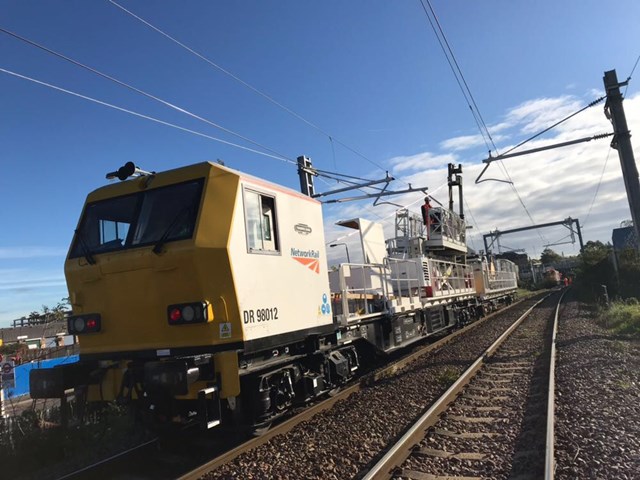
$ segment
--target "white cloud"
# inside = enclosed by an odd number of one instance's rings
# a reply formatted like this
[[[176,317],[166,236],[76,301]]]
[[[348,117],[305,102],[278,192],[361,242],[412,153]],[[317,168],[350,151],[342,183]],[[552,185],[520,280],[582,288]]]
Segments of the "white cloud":
[[[610,148],[610,138],[599,140],[507,159],[503,163],[536,224],[559,221],[568,217],[577,218],[584,227],[583,234],[584,241],[593,240],[610,241],[612,229],[619,227],[620,222],[631,218],[617,152]],[[481,160],[486,157],[481,144],[475,151],[473,145],[480,136],[470,135],[444,140],[438,145],[440,149],[466,146],[470,146],[467,158],[476,158],[471,162],[463,162],[463,169],[466,219],[475,226],[470,232],[470,244],[482,249],[482,235],[496,228],[502,230],[532,225],[510,185],[496,182],[473,183],[484,166]],[[524,102],[506,111],[502,121],[496,122],[491,130],[503,132],[505,140],[509,135],[524,139],[578,110],[597,97],[602,92],[591,92],[587,98],[565,95],[554,98],[539,98]],[[447,205],[446,185],[436,194],[435,190],[446,182],[447,163],[461,163],[457,155],[436,150],[406,156],[397,156],[389,160],[395,174],[415,186],[430,186],[429,191]],[[612,131],[611,123],[605,118],[601,102],[523,146],[521,150],[543,146]],[[531,256],[539,255],[545,242],[552,242],[568,235],[568,230],[561,226],[546,230],[530,231],[504,238],[504,245],[516,248],[525,248]],[[630,131],[640,132],[640,93],[626,99],[624,104]],[[507,178],[497,161],[488,168],[485,178]],[[361,205],[349,205],[348,210],[351,215],[374,219]],[[404,205],[421,200],[421,195],[416,193],[392,199]],[[557,250],[571,255],[578,252],[578,244],[557,246]],[[640,141],[634,135],[636,159],[640,159]],[[393,207],[386,206],[375,209],[386,214],[393,211]],[[394,223],[392,218],[386,225],[385,231],[390,234]],[[511,145],[500,145],[500,151],[505,151]],[[593,199],[600,179],[601,183],[594,203]],[[331,214],[338,219],[341,215],[334,210]]]
[[[446,140],[440,143],[440,148],[446,150],[452,150],[456,151],[469,149],[470,148],[482,146],[484,144],[484,140],[482,136],[478,134],[479,135],[470,135],[454,137]]]
[[[446,140],[440,143],[440,148],[444,150],[451,150],[456,151],[467,150],[472,148],[485,146],[485,139],[479,134],[477,135],[470,135],[454,137]],[[502,141],[508,138],[508,136],[496,134],[492,133],[492,138],[494,142]],[[499,128],[505,128],[509,125],[505,124],[503,126],[499,126]]]
[[[508,129],[512,127],[513,126],[511,123],[507,122],[501,122],[487,127],[492,135],[493,136],[498,133]]]
[[[584,106],[583,103],[576,98],[571,96],[562,96],[555,98],[540,98],[524,102],[510,110],[506,116],[506,122],[521,126],[520,131],[526,134],[536,133],[578,110]]]
[[[398,173],[412,171],[418,171],[445,166],[449,163],[454,163],[457,161],[457,157],[452,154],[434,154],[430,152],[425,152],[408,156],[398,156],[389,160],[393,173]]]

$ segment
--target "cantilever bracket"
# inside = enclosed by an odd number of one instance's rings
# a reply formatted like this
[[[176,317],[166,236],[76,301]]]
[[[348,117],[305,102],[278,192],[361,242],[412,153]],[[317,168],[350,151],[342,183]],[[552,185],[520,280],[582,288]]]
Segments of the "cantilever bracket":
[[[513,183],[507,181],[495,179],[490,179],[480,180],[491,163],[495,161],[529,154],[552,149],[559,148],[585,142],[606,138],[615,134],[613,133],[609,133],[605,134],[600,134],[569,141],[527,150],[519,152],[501,155],[494,157],[490,155],[482,162],[487,164],[475,181],[476,184],[481,183],[484,181],[499,181],[507,183]]]

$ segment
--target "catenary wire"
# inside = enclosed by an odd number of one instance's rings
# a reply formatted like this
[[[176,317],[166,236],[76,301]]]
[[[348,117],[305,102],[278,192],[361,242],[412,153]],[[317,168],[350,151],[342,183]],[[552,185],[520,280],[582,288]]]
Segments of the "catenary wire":
[[[384,217],[379,217],[383,223],[388,221],[395,216],[397,211],[403,209],[407,209],[412,206],[421,201],[422,201],[422,197],[405,205],[398,209],[394,209],[391,213]],[[331,241],[326,242],[325,245],[328,245],[336,242],[350,237],[360,232],[356,230],[335,239]],[[438,191],[448,184],[448,182],[445,182],[434,189],[433,188],[429,194],[431,196]]]
[[[466,196],[463,201],[464,201],[466,208],[466,210],[469,214],[473,223],[478,231],[478,232],[482,231],[481,227],[480,226],[476,220],[470,207],[467,201]],[[467,238],[471,239],[473,249],[477,251],[476,249],[474,240],[472,235],[468,235]]]
[[[97,99],[30,77],[0,67],[0,72],[38,84],[76,97],[80,98],[129,114],[189,133],[216,141],[224,144],[288,163],[298,164],[290,159],[274,155],[237,144],[200,132],[190,129],[143,114]]]
[[[563,240],[571,238],[572,234],[571,233],[551,242],[545,246],[545,248],[549,248],[549,247],[558,245],[566,243],[570,243],[568,242],[563,242]]]
[[[316,124],[279,102],[269,95],[265,93],[228,70],[214,62],[205,56],[167,33],[158,27],[127,9],[113,0],[108,0],[110,3],[163,36],[199,58],[252,91],[261,96],[270,102],[329,138],[340,145],[383,171],[385,170],[382,166],[368,157],[327,132]]]
[[[273,158],[284,159],[293,164],[297,163],[290,158],[257,142],[191,112],[107,74],[18,34],[0,27],[0,31],[41,50],[75,65],[108,80],[162,104],[204,122],[266,150],[276,155],[266,155]],[[240,146],[231,142],[227,142],[192,130],[120,107],[49,84],[18,74],[20,77],[92,101],[150,120],[154,121],[198,135],[261,154],[262,152]],[[253,90],[267,98],[307,123],[317,128],[328,137],[331,144],[335,162],[335,152],[333,145],[334,140],[339,143],[341,142],[320,129],[315,125],[296,114],[242,80],[236,77],[183,44],[169,36],[144,20],[136,16],[116,3],[111,2],[149,26],[176,42],[183,47],[207,61],[217,68],[232,76]],[[374,164],[379,168],[384,170],[381,166]],[[343,183],[339,179],[335,178],[339,183]]]
[[[444,32],[441,28],[437,29],[432,20],[428,10],[423,0],[419,0],[429,23],[433,31],[447,61],[454,75],[454,77],[476,123],[487,149],[490,149],[485,133],[480,124],[480,119],[473,108],[467,92],[463,86],[462,82],[453,64],[457,65],[451,49],[448,52],[443,41],[444,40],[447,46],[449,45],[444,36]],[[429,2],[429,9],[433,14],[433,9]],[[442,35],[443,39],[439,37]]]
[[[183,108],[149,93],[89,66],[78,61],[63,54],[55,51],[36,42],[20,35],[0,27],[0,31],[41,50],[75,65],[112,82],[146,97],[203,122],[265,150],[270,152],[275,155],[292,160],[291,158],[259,143],[249,138],[222,126],[205,118],[191,112]]]
[[[451,55],[451,58],[458,72],[468,94],[473,106],[469,105],[469,107],[477,118],[483,127],[487,137],[495,149],[495,146],[491,134],[482,116],[479,108],[476,103],[475,99],[469,87],[465,77],[450,46],[446,36],[441,26],[437,16],[431,4],[430,0],[427,0],[427,3],[447,48]]]
[[[472,114],[488,150],[492,150],[487,142],[487,138],[497,153],[497,148],[485,123],[481,115],[468,85],[461,70],[444,32],[438,20],[434,10],[429,0],[426,0],[429,7],[428,11],[423,0],[419,0],[422,7],[441,47],[454,76]],[[532,224],[536,223],[524,202],[508,172],[506,166],[500,162],[512,189]],[[431,11],[437,25],[437,29],[428,12]],[[546,241],[540,232],[536,230],[541,240]],[[439,37],[442,36],[442,41]],[[473,105],[475,106],[475,111]]]
[[[582,222],[582,227],[584,228],[589,218],[596,200],[606,169],[609,158],[610,157],[611,149],[608,149],[607,153],[601,174],[592,200],[586,217],[584,222]]]
[[[543,134],[547,132],[580,113],[589,108],[596,105],[606,99],[606,96],[601,96],[601,97],[589,103],[589,104],[550,126],[544,129],[532,136],[521,142],[515,146],[502,153],[502,155],[506,155]]]
[[[289,163],[297,165],[298,164],[289,157],[259,143],[208,120],[160,98],[93,68],[63,54],[55,51],[36,42],[20,35],[0,27],[0,31],[28,44],[75,65],[91,72],[99,76],[169,107],[211,125],[257,146],[265,150],[274,154],[273,158],[286,159]],[[201,134],[163,121],[165,125],[172,126],[194,133]],[[140,114],[143,117],[152,120],[151,117]],[[219,141],[221,140],[210,136],[206,137]],[[227,144],[234,146],[239,146],[228,141]],[[329,183],[320,178],[323,183],[330,185]],[[258,152],[252,149],[246,149],[253,152]],[[334,179],[340,183],[344,183],[338,179]],[[126,111],[123,107],[116,107]],[[375,216],[379,218],[377,214],[372,212]],[[108,106],[106,102],[101,103]],[[72,93],[69,90],[65,93]],[[88,99],[90,97],[82,97]]]
[[[64,60],[110,81],[169,107],[213,126],[248,142],[274,154],[275,158],[279,157],[288,161],[293,164],[298,164],[293,159],[259,143],[208,120],[189,111],[131,85],[74,59],[9,30],[0,27],[0,31],[54,56]],[[164,122],[164,124],[178,128],[183,129],[183,128]],[[153,119],[150,117],[142,115],[144,118]],[[228,145],[236,145],[228,141]],[[215,137],[208,136],[207,138],[215,139]],[[328,185],[323,179],[319,179]],[[256,150],[248,149],[251,152]],[[123,108],[123,112],[128,110]],[[69,90],[65,93],[71,93]],[[184,131],[190,131],[188,128]],[[82,97],[88,99],[90,97]],[[105,101],[103,105],[107,105]],[[376,213],[375,216],[379,217]]]
[[[640,55],[639,55],[636,60],[630,74],[628,75],[627,82],[629,82],[631,79],[638,64],[640,60]],[[623,97],[626,97],[626,95],[629,84],[627,83],[627,84],[624,91]]]

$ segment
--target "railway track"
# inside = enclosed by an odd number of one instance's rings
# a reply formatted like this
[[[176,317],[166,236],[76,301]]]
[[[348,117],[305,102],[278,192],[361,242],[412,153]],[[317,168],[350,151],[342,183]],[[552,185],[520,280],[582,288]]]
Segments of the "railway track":
[[[430,480],[458,479],[471,480],[485,478],[552,479],[554,468],[553,438],[555,339],[559,309],[564,292],[556,303],[555,314],[551,315],[550,300],[545,298],[532,307],[498,338],[388,451],[362,478],[366,480],[393,478],[397,479]]]
[[[383,368],[363,377],[360,382],[342,391],[337,395],[306,410],[302,413],[273,428],[265,435],[247,442],[182,476],[180,480],[189,480],[198,479],[219,468],[235,461],[243,455],[271,442],[278,436],[283,435],[320,413],[330,409],[337,403],[344,400],[371,385],[381,382],[401,371],[410,364],[431,353],[439,350],[447,344],[454,341],[459,337],[467,335],[473,330],[480,327],[498,314],[505,314],[507,310],[503,310],[493,314],[429,345],[423,347]],[[227,473],[221,473],[220,478],[233,478]]]
[[[412,363],[412,369],[426,357],[433,353],[447,351],[443,347],[447,344],[459,342],[466,337],[473,338],[472,332],[500,322],[491,322],[498,316],[515,315],[509,312],[526,310],[522,302],[518,302],[509,309],[503,309],[484,318],[428,345],[424,346],[384,367],[362,377],[358,383],[342,390],[335,396],[311,406],[285,421],[272,427],[265,435],[252,439],[229,450],[230,440],[225,447],[203,438],[197,452],[184,445],[168,454],[169,458],[163,458],[162,453],[158,454],[157,448],[149,447],[145,449],[148,453],[132,452],[130,458],[126,455],[119,456],[115,464],[104,463],[94,469],[85,469],[77,476],[71,475],[65,478],[94,478],[107,471],[112,478],[119,477],[131,479],[164,478],[180,478],[186,480],[201,478],[244,478],[247,472],[228,473],[229,464],[247,465],[242,458],[262,449],[272,449],[288,433],[311,419],[322,415],[333,416],[332,409],[336,404],[345,405],[349,398],[361,395],[366,398],[366,390],[390,383],[397,375],[407,371],[406,367]],[[259,453],[254,454],[263,458],[265,463],[285,463],[286,453],[279,458]],[[259,471],[262,465],[252,465],[256,470],[253,478],[266,478],[279,475],[271,473],[261,475]],[[205,460],[205,455],[203,445],[209,445],[209,460]],[[330,475],[326,478],[347,478],[340,475]],[[177,457],[188,456],[190,451],[192,459],[186,460]],[[369,460],[364,456],[361,462],[363,467]],[[319,471],[315,478],[325,478]],[[304,478],[293,473],[290,478]],[[493,326],[501,332],[506,328]],[[507,325],[513,321],[501,320]],[[533,303],[530,299],[523,302]],[[134,464],[138,467],[131,471]]]

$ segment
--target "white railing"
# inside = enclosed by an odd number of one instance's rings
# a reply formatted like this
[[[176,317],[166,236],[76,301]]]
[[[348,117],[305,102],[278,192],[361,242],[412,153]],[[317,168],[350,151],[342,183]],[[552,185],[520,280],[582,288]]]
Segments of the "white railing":
[[[365,318],[375,316],[398,307],[412,307],[427,303],[436,298],[443,298],[475,294],[475,283],[471,266],[443,260],[436,260],[423,257],[410,259],[385,258],[385,264],[342,264],[331,275],[333,313],[339,322],[346,325]]]
[[[404,260],[406,259],[387,258],[386,261],[389,266],[389,283],[391,284],[393,293],[395,297],[408,298],[410,303],[417,301],[421,295],[421,289],[424,285],[424,273],[420,265],[416,259]]]
[[[439,239],[444,237],[452,240],[456,242],[466,243],[466,225],[464,220],[454,212],[440,207],[429,209],[429,225],[428,240],[434,240]]]
[[[341,264],[338,269],[339,291],[332,293],[332,305],[334,313],[338,319],[344,324],[370,316],[378,315],[385,308],[389,290],[387,266],[379,264]]]
[[[475,288],[472,268],[470,266],[447,261],[430,259],[429,262],[429,285],[431,288],[431,295],[435,297],[457,295],[467,293],[474,292]]]
[[[485,272],[485,276],[486,280],[487,290],[494,291],[502,290],[517,287],[517,276],[515,272],[498,271],[494,272]]]

